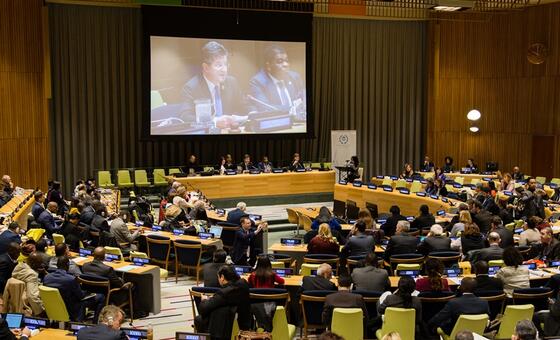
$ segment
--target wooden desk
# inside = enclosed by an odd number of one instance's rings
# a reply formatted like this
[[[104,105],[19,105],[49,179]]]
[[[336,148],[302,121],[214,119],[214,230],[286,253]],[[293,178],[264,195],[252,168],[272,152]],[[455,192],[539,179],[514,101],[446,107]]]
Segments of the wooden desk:
[[[269,247],[269,251],[271,251],[274,253],[280,253],[284,254],[295,253],[302,254],[300,253],[306,254],[307,252],[307,244],[303,244],[294,246],[289,246],[283,245],[280,243],[276,243]],[[375,253],[384,253],[384,249],[381,246],[377,245],[375,247]],[[341,246],[341,250],[342,248],[344,246]]]
[[[219,239],[201,239],[197,236],[185,235],[180,235],[178,236],[170,232],[162,231],[152,231],[152,228],[141,227],[144,232],[143,232],[142,236],[152,235],[156,235],[168,237],[172,242],[178,239],[182,240],[186,240],[200,242],[204,246],[214,246],[218,249],[223,249],[223,242]],[[129,222],[127,225],[130,231],[137,230],[138,227]]]
[[[248,174],[204,176],[199,176],[176,178],[172,176],[167,176],[168,181],[177,181],[185,185],[189,191],[191,186],[204,193],[205,196],[211,199],[266,196],[291,195],[314,193],[332,193],[335,180],[335,171],[310,171],[303,173],[296,172],[273,174],[275,173],[263,173],[254,175]]]
[[[487,178],[496,179],[498,178],[496,176],[492,174],[488,175],[480,174],[462,174],[459,172],[453,172],[449,173],[444,174],[446,178],[455,180],[454,179],[458,177],[463,177],[464,179],[464,184],[471,184],[473,180],[477,180],[482,181],[483,178]],[[426,179],[431,177],[432,179],[434,176],[434,172],[418,172]]]
[[[386,192],[382,188],[370,189],[366,186],[356,187],[350,184],[347,185],[335,184],[334,195],[335,200],[339,200],[345,202],[349,200],[355,201],[358,207],[366,209],[366,202],[377,204],[379,212],[388,212],[391,206],[395,205],[400,206],[401,214],[407,216],[414,216],[418,215],[420,205],[425,204],[430,208],[430,212],[434,213],[438,210],[442,210],[449,211],[451,204],[443,202],[441,198],[435,199],[428,197],[421,197],[414,194],[402,194],[398,191]],[[461,202],[450,199],[448,200],[457,206]]]
[[[7,215],[12,215],[11,221],[15,221],[19,224],[22,229],[26,230],[27,228],[28,214],[30,213],[35,202],[33,195],[33,190],[29,189],[30,190],[24,190],[23,194],[16,195],[8,202],[0,208],[0,214]],[[7,225],[10,218],[7,217],[4,221],[4,224]]]
[[[54,329],[48,328],[50,329],[42,329],[38,335],[32,337],[33,340],[75,340],[76,336],[71,335],[67,335],[71,333],[67,330],[58,329]]]

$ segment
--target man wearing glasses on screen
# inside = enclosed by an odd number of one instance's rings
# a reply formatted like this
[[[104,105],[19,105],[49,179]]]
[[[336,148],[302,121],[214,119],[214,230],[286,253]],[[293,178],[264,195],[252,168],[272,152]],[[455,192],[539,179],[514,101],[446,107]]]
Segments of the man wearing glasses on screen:
[[[228,74],[228,52],[223,45],[215,41],[210,41],[203,46],[201,51],[202,59],[202,72],[189,80],[183,87],[183,95],[185,99],[185,103],[181,115],[183,120],[198,125],[214,126],[220,129],[234,127],[236,124],[236,117],[247,115],[247,109],[244,103],[244,98],[241,92],[236,79]]]
[[[294,116],[296,120],[305,120],[306,103],[305,87],[301,77],[297,72],[291,70],[287,53],[283,46],[271,45],[265,49],[264,53],[265,61],[264,67],[250,80],[250,95],[248,95],[249,105],[250,111],[262,112],[275,111],[287,111]]]

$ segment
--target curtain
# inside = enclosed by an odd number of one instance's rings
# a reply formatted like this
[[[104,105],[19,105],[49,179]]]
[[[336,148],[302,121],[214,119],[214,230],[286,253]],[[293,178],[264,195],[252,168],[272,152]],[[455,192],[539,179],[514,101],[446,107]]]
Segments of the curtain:
[[[313,29],[313,70],[314,138],[263,138],[256,141],[243,139],[233,141],[193,140],[180,136],[174,140],[156,141],[142,139],[142,79],[141,74],[142,34],[141,13],[140,9],[50,4],[49,9],[52,86],[52,99],[50,117],[52,172],[54,178],[63,182],[68,193],[77,179],[93,176],[97,170],[143,167],[162,167],[185,164],[188,154],[197,154],[202,164],[215,164],[221,154],[231,153],[238,162],[245,153],[251,154],[255,160],[266,154],[273,160],[289,160],[294,152],[300,152],[305,161],[328,161],[330,157],[330,131],[334,129],[356,129],[358,138],[358,155],[363,162],[366,178],[375,174],[397,174],[405,162],[420,163],[425,139],[426,101],[425,82],[426,66],[425,60],[426,22],[381,21],[326,18],[315,18]]]

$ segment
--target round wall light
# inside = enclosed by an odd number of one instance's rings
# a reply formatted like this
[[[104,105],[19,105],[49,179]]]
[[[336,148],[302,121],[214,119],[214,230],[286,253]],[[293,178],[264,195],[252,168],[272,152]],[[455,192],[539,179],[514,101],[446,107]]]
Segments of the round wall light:
[[[467,115],[467,118],[472,121],[475,121],[481,118],[481,114],[479,110],[474,109],[470,111],[469,111]]]
[[[468,129],[472,132],[475,133],[479,132],[479,127],[475,126],[472,126]]]

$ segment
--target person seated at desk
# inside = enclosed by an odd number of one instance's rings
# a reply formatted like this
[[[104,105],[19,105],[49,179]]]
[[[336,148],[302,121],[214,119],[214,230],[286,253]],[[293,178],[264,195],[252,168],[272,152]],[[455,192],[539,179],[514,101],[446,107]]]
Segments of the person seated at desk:
[[[29,328],[25,327],[21,330],[10,330],[10,329],[6,320],[5,319],[0,317],[0,339],[7,340],[28,340],[31,336],[31,331]]]
[[[206,204],[203,200],[199,199],[193,203],[193,207],[189,213],[188,217],[192,220],[201,221],[205,221],[209,225],[209,221],[206,210]]]
[[[398,288],[391,294],[387,294],[383,299],[383,295],[379,300],[379,304],[377,309],[380,316],[385,315],[386,308],[390,307],[401,308],[411,308],[415,309],[415,315],[416,331],[418,335],[422,322],[422,305],[420,299],[417,297],[412,295],[415,291],[415,280],[410,276],[401,276],[398,282]]]
[[[549,311],[544,311],[535,313],[534,318],[534,322],[542,336],[549,338],[555,338],[560,337],[560,299],[556,299],[554,303],[550,307]],[[543,325],[542,329],[541,329],[540,325]]]
[[[106,305],[101,311],[99,315],[99,324],[95,326],[82,328],[78,331],[77,340],[127,340],[128,338],[124,332],[119,329],[124,320],[125,314],[119,307],[112,305]]]
[[[44,274],[44,269],[42,259],[34,253],[31,253],[27,258],[26,262],[21,262],[17,264],[12,273],[12,278],[25,282],[27,300],[34,316],[41,315],[44,311],[43,303],[39,295],[39,273]]]
[[[225,264],[227,256],[227,252],[222,249],[217,249],[213,254],[213,262],[209,263],[205,263],[203,266],[203,270],[204,286],[207,287],[221,287],[219,283],[217,274],[220,268]]]
[[[507,225],[513,222],[514,222],[513,213],[512,215],[512,210],[508,205],[508,197],[506,196],[502,196],[498,197],[497,203],[499,210],[498,216],[502,219],[504,225]]]
[[[240,219],[241,228],[235,232],[235,235],[233,245],[231,252],[231,257],[234,263],[238,265],[249,265],[253,264],[258,252],[256,248],[256,237],[266,227],[266,223],[261,223],[253,232],[251,220],[246,215]]]
[[[434,181],[434,194],[443,197],[447,197],[448,195],[448,191],[446,187],[445,186],[445,181],[440,178],[436,178]]]
[[[554,237],[553,232],[551,227],[546,227],[540,230],[540,244],[532,245],[530,252],[530,257],[545,261],[555,260],[560,259],[560,242]]]
[[[354,268],[351,274],[352,279],[356,290],[364,290],[382,292],[390,289],[391,286],[387,270],[378,268],[378,259],[374,252],[369,252],[364,259],[364,266],[360,267]]]
[[[261,162],[258,163],[258,169],[259,169],[264,173],[270,173],[274,167],[272,163],[269,160],[267,155],[263,156]]]
[[[35,253],[41,258],[43,265],[44,268],[48,268],[52,256],[48,255],[46,252],[48,245],[46,240],[45,239],[41,239],[36,243],[35,248],[36,248]]]
[[[512,231],[504,227],[501,219],[497,216],[493,216],[492,219],[490,232],[496,232],[500,237],[500,248],[506,248],[514,246],[514,240]]]
[[[123,287],[124,283],[122,279],[117,276],[113,268],[104,264],[105,257],[106,253],[104,247],[98,247],[94,249],[93,256],[93,261],[85,264],[81,267],[84,274],[91,274],[99,276],[108,279],[110,282],[111,289],[115,288],[119,288]]]
[[[190,208],[189,204],[188,203],[189,198],[187,190],[185,186],[181,185],[176,189],[176,193],[174,197],[173,196],[172,204],[182,209],[185,214],[187,214]]]
[[[0,234],[0,254],[5,253],[10,243],[14,242],[20,244],[22,243],[21,238],[19,234],[19,223],[13,220],[8,226],[6,230]]]
[[[110,232],[110,227],[107,220],[108,214],[106,206],[100,200],[95,200],[92,205],[95,211],[91,224],[91,230],[96,231],[103,231]]]
[[[341,249],[341,257],[346,258],[350,256],[366,255],[374,249],[375,245],[375,241],[373,238],[373,236],[365,234],[366,226],[363,221],[359,220],[352,228],[350,232],[350,235],[345,246]]]
[[[225,162],[224,166],[226,170],[237,170],[237,166],[234,161],[231,154],[226,154],[225,158]]]
[[[395,233],[397,225],[398,222],[406,220],[406,217],[402,215],[399,207],[395,205],[393,205],[392,207],[391,205],[389,212],[392,214],[387,219],[385,223],[381,225],[381,228],[386,236],[388,237],[392,237]]]
[[[44,203],[45,198],[43,192],[39,190],[34,192],[34,196],[35,202],[32,208],[32,214],[35,220],[39,220],[38,219],[41,213],[45,210]]]
[[[305,168],[303,164],[300,159],[300,154],[298,153],[294,153],[293,156],[292,160],[288,168],[289,168],[290,171],[295,171],[298,169],[303,169]]]
[[[446,334],[450,334],[458,318],[462,315],[466,315],[485,314],[490,315],[490,311],[488,302],[478,297],[473,294],[476,287],[476,283],[475,279],[468,277],[462,279],[461,284],[459,289],[462,295],[454,298],[445,304],[444,308],[431,318],[428,323],[428,327],[435,333],[436,328],[440,327]]]
[[[53,181],[51,189],[48,191],[46,199],[47,204],[51,202],[56,202],[58,207],[57,214],[63,217],[68,210],[68,205],[66,201],[64,199],[61,191],[62,187],[61,183],[57,181]]]
[[[493,216],[490,212],[483,208],[481,203],[476,200],[467,200],[468,204],[470,205],[470,209],[473,222],[480,228],[481,233],[487,234],[489,232],[491,225],[491,221]]]
[[[394,255],[415,253],[417,248],[417,238],[408,234],[410,228],[410,224],[407,220],[398,221],[395,235],[391,237],[384,253],[384,260],[389,261],[390,257]]]
[[[246,207],[247,207],[245,202],[238,202],[235,209],[227,213],[227,222],[230,223],[234,224],[239,225],[241,221],[241,218],[244,217],[248,216],[247,212],[246,211]]]
[[[10,201],[13,197],[13,193],[15,189],[15,186],[11,179],[12,178],[8,175],[3,175],[0,184],[1,191],[0,192],[0,206],[2,206]]]
[[[493,260],[497,260],[501,259],[504,252],[504,249],[500,247],[501,239],[499,234],[495,232],[488,233],[488,239],[487,239],[489,246],[485,248],[480,249],[477,255],[473,257],[473,261],[475,262],[480,260],[488,262]]]
[[[475,250],[483,249],[485,246],[485,240],[482,235],[477,225],[473,223],[465,223],[465,229],[461,235],[460,243],[461,245],[461,251],[464,256],[467,257],[470,251]],[[472,258],[470,262],[474,262]]]
[[[105,296],[102,294],[96,294],[94,297],[84,300],[88,293],[82,290],[75,276],[69,273],[69,267],[71,262],[67,256],[61,256],[56,258],[57,268],[45,276],[43,283],[45,286],[58,289],[61,295],[71,320],[81,322],[85,320],[85,308],[89,307],[95,310],[94,320],[97,320],[99,314],[105,303]]]
[[[434,170],[434,175],[433,179],[441,179],[443,183],[446,183],[447,178],[445,175],[445,173],[441,168],[437,167]]]
[[[142,229],[140,228],[136,229],[132,234],[130,231],[124,220],[120,217],[118,217],[112,221],[110,227],[110,233],[114,236],[116,241],[122,249],[133,250],[133,251],[137,250],[137,245],[133,243],[139,238],[142,233]],[[125,245],[128,244],[128,246]]]
[[[446,156],[444,159],[444,165],[442,170],[446,173],[450,173],[454,171],[453,158],[449,156]]]
[[[483,199],[481,203],[482,203],[482,208],[494,215],[498,215],[500,211],[499,207],[496,203],[494,198],[491,193],[491,188],[487,186],[483,186],[481,191],[481,195]]]
[[[535,340],[539,339],[538,336],[538,332],[535,326],[532,321],[525,319],[527,320],[519,320],[516,325],[511,340]]]
[[[423,277],[416,280],[416,289],[420,292],[435,292],[450,291],[447,279],[442,277],[444,268],[443,264],[440,260],[433,258],[429,258],[425,263],[425,270],[427,274],[427,277]]]
[[[469,158],[465,167],[465,168],[470,170],[470,173],[476,174],[480,171],[479,170],[478,166],[474,163],[474,159],[470,158]]]
[[[234,320],[234,316],[231,309],[236,308],[238,326],[240,330],[250,330],[251,326],[252,317],[250,309],[249,286],[247,282],[239,277],[232,266],[224,265],[218,270],[218,279],[222,288],[211,297],[204,294],[198,307],[199,314],[194,318],[195,327],[197,332],[210,333],[213,339],[231,339],[231,329]]]
[[[338,292],[327,295],[324,304],[322,316],[323,324],[330,326],[334,308],[362,308],[364,320],[368,319],[367,309],[364,301],[362,295],[351,293],[352,277],[345,275],[341,275],[338,279]]]
[[[197,157],[193,154],[191,154],[188,159],[186,165],[184,169],[185,173],[193,175],[196,173],[201,171],[202,169],[200,165],[198,163]]]
[[[243,158],[243,162],[242,162],[237,166],[244,172],[248,172],[251,170],[255,170],[258,168],[256,167],[255,167],[251,161],[251,158],[249,154],[245,154]]]
[[[510,298],[514,289],[530,288],[529,271],[526,267],[521,267],[523,261],[523,257],[519,251],[515,248],[511,247],[504,250],[503,255],[504,267],[500,268],[495,277],[502,281],[504,286],[504,291]]]
[[[554,187],[554,192],[550,200],[556,202],[560,202],[560,187],[556,187],[555,189]]]
[[[178,207],[179,206],[171,205],[165,209],[165,217],[163,221],[159,221],[163,231],[171,232],[175,229],[182,229],[187,226],[189,222],[183,210]]]
[[[256,269],[249,275],[248,281],[249,285],[253,288],[275,288],[276,284],[281,285],[285,283],[284,279],[274,272],[272,269],[271,261],[267,255],[257,256]]]
[[[502,178],[500,181],[501,190],[504,191],[508,191],[513,192],[513,191],[515,188],[515,182],[512,177],[511,174],[506,172],[507,173],[503,174]]]
[[[348,168],[350,169],[347,174],[347,178],[348,182],[354,182],[355,180],[360,178],[359,170],[360,162],[358,157],[356,156],[352,156],[350,161],[348,164]]]
[[[519,181],[523,181],[525,176],[524,175],[520,170],[521,169],[517,166],[515,166],[514,165],[513,170],[511,175],[513,180],[517,182]]]
[[[340,247],[336,239],[332,236],[330,228],[328,224],[324,223],[319,226],[319,230],[317,235],[311,239],[312,240],[308,243],[307,252],[309,254],[329,254],[338,255]]]
[[[37,221],[41,226],[41,228],[45,229],[45,232],[50,238],[53,233],[57,233],[60,229],[59,224],[57,223],[62,223],[62,219],[57,215],[56,215],[58,210],[58,206],[56,202],[49,202],[47,205],[47,209],[42,212],[39,217]]]
[[[317,230],[321,224],[326,223],[328,224],[331,229],[331,231],[341,232],[342,228],[336,217],[333,217],[330,211],[327,207],[323,206],[322,206],[319,211],[318,215],[314,220],[311,225],[311,229],[313,230]]]
[[[58,267],[57,263],[59,257],[65,256],[70,258],[71,254],[69,249],[67,245],[63,243],[59,243],[54,248],[55,252],[55,256],[49,260],[48,269],[51,270],[56,270]],[[76,277],[82,273],[79,267],[71,260],[69,264],[69,269],[66,271]]]
[[[430,231],[427,236],[418,246],[418,252],[426,256],[430,253],[436,251],[447,251],[451,250],[451,239],[444,235],[442,227],[438,224],[434,224],[430,229]]]
[[[60,232],[60,234],[64,236],[65,242],[69,246],[72,251],[78,251],[80,247],[80,241],[85,240],[88,230],[86,228],[79,226],[80,217],[80,213],[73,213],[67,215],[67,219],[62,225]]]
[[[429,208],[427,205],[423,204],[422,206],[421,204],[419,211],[420,211],[420,215],[414,219],[411,223],[410,227],[413,229],[417,229],[420,230],[424,228],[429,228],[433,225],[435,224],[435,220],[434,216],[430,213]]]
[[[409,162],[404,165],[404,169],[402,173],[400,174],[399,178],[404,179],[410,179],[413,177],[414,173],[414,171],[412,166]]]
[[[476,286],[475,293],[487,291],[503,291],[503,282],[498,278],[491,277],[488,275],[489,267],[487,261],[478,261],[474,264],[473,271],[476,275]]]
[[[431,160],[429,156],[425,156],[424,162],[420,168],[421,171],[424,172],[429,172],[433,171],[434,167],[434,163]]]
[[[304,276],[302,280],[302,285],[301,290],[302,292],[310,290],[337,290],[336,285],[331,281],[332,277],[332,269],[330,265],[325,262],[318,267],[316,276]]]
[[[0,292],[4,292],[5,287],[8,280],[12,275],[14,269],[18,263],[18,259],[20,255],[20,244],[12,241],[7,247],[4,253],[0,253]]]
[[[450,233],[450,237],[457,237],[464,232],[466,223],[472,223],[471,215],[469,211],[465,210],[463,210],[459,212],[459,220],[457,223],[453,224],[453,226]]]

